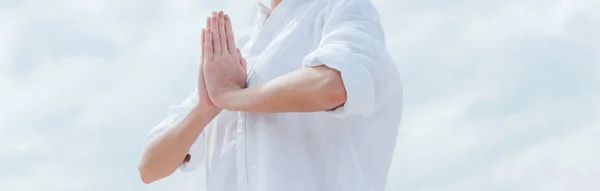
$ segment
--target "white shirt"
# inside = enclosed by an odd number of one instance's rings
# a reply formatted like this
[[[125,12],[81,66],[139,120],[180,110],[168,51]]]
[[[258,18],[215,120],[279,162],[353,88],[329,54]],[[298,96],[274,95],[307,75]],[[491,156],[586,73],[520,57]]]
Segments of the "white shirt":
[[[262,11],[250,33],[238,39],[237,44],[248,63],[248,87],[261,84],[302,67],[324,65],[340,71],[347,94],[347,101],[343,106],[331,111],[308,113],[254,113],[223,110],[205,129],[190,150],[191,161],[181,165],[182,172],[191,170],[206,161],[207,191],[214,191],[384,191],[400,123],[402,100],[401,84],[398,71],[386,50],[383,30],[380,25],[378,12],[369,0],[285,0],[272,12]],[[150,132],[149,138],[180,121],[197,101],[197,93],[193,92],[182,104],[171,107],[168,117]]]

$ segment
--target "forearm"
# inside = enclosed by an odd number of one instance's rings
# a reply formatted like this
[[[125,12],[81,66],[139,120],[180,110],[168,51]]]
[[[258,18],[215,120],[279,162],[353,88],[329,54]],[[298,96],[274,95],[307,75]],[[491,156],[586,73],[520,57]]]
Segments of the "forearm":
[[[227,94],[223,105],[224,109],[251,112],[271,113],[286,112],[314,112],[332,109],[344,103],[346,99],[345,90],[339,72],[324,66],[316,67],[305,67],[272,80],[262,85],[249,87],[245,89],[237,90],[233,90]]]
[[[184,160],[189,150],[204,128],[218,113],[218,111],[199,106],[195,106],[183,120],[174,127],[166,130],[155,137],[151,138],[148,142],[145,148],[139,165],[139,169],[142,179],[145,183],[149,183],[165,177],[173,173],[181,164]]]

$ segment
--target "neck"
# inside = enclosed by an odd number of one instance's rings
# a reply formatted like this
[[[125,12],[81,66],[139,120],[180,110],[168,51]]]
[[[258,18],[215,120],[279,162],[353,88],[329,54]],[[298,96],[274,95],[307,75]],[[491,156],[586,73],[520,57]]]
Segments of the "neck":
[[[282,1],[283,0],[271,0],[271,10],[274,10]]]

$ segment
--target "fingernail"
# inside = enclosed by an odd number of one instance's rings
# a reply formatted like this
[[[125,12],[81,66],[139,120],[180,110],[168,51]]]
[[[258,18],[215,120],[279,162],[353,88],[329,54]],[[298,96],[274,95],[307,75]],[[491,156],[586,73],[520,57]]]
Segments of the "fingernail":
[[[230,18],[229,17],[226,13],[225,16],[225,20],[228,21],[229,21]]]

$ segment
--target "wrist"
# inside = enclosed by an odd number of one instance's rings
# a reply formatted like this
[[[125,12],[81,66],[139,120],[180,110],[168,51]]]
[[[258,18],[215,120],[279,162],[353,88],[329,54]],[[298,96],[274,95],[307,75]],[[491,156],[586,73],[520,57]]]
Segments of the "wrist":
[[[233,88],[227,90],[223,92],[219,98],[217,106],[232,111],[239,111],[246,100],[247,99],[241,99],[245,96],[242,96],[244,89],[238,88]]]
[[[202,114],[207,115],[210,117],[214,117],[220,113],[222,109],[210,104],[202,103],[198,102],[194,107],[192,111],[204,113]]]

